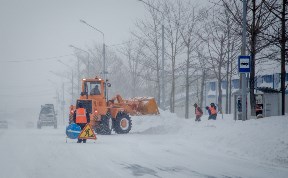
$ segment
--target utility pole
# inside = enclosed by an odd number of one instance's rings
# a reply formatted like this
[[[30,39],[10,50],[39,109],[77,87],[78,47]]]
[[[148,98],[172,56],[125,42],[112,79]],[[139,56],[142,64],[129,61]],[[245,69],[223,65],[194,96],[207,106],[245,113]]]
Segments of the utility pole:
[[[78,82],[77,87],[77,95],[80,95],[80,64],[78,56],[77,57],[77,71],[78,75],[77,82]]]
[[[165,60],[164,62],[165,58],[164,55],[165,51],[164,40],[164,26],[162,23],[162,64],[161,68],[162,72],[161,74],[162,82],[161,88],[162,98],[162,109],[165,110],[165,89],[164,85],[165,85],[164,77],[165,73],[164,68],[165,63],[164,65]]]
[[[65,106],[64,93],[64,81],[62,84],[62,121],[64,126],[64,116],[65,112],[64,114],[65,108],[64,110]]]
[[[286,75],[285,62],[285,45],[287,40],[288,40],[286,36],[286,31],[287,27],[285,27],[285,21],[288,19],[285,19],[286,11],[286,4],[288,4],[288,1],[286,0],[282,0],[282,4],[281,19],[281,41],[282,39],[281,46],[281,101],[282,105],[281,112],[282,115],[285,115],[285,80]]]
[[[248,120],[247,119],[247,110],[246,112],[247,104],[246,98],[247,96],[247,84],[246,73],[241,73],[240,75],[241,79],[242,99],[242,121]],[[242,42],[241,55],[244,56],[246,55],[246,33],[247,29],[246,25],[247,21],[246,17],[247,15],[247,0],[243,0],[243,17],[242,24],[243,22],[242,38]]]
[[[103,34],[103,75],[105,83],[106,81],[106,54],[105,47],[104,36],[104,32]]]
[[[72,105],[74,102],[74,88],[73,90],[74,82],[74,73],[72,69],[72,84],[71,88],[72,86],[72,91],[71,96],[72,94],[71,103]]]

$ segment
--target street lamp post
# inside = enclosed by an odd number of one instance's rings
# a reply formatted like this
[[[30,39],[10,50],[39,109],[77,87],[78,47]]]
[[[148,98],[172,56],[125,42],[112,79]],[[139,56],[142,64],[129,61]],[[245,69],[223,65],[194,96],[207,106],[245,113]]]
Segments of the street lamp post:
[[[85,21],[81,19],[80,18],[80,22],[85,24],[95,30],[102,34],[103,38],[103,76],[105,82],[106,79],[106,59],[105,44],[105,37],[104,33],[100,30],[89,24]]]
[[[61,107],[62,113],[62,121],[64,125],[64,120],[65,116],[64,118],[65,112],[65,105],[64,90],[64,82],[62,82],[62,100],[61,105],[62,109]],[[52,71],[48,71],[51,73],[57,76],[64,77]]]
[[[161,81],[162,79],[161,87],[161,91],[162,95],[160,94],[162,97],[162,102],[160,104],[163,110],[165,110],[165,89],[164,85],[165,85],[164,77],[165,73],[164,69],[165,61],[165,55],[164,57],[165,52],[164,35],[164,23],[163,21],[161,26],[162,34],[162,55],[161,72]],[[142,0],[140,0],[138,1],[142,2],[150,7],[154,9],[162,14],[164,20],[164,16],[163,12],[156,8],[150,4]]]
[[[71,89],[71,104],[75,103],[74,102],[74,88],[73,90],[74,86],[74,72],[72,67],[64,63],[60,60],[57,61],[59,62],[67,67],[71,69],[72,76],[71,81],[72,84]]]
[[[84,52],[88,54],[88,65],[87,74],[88,72],[87,77],[91,76],[90,75],[90,56],[89,52],[80,48],[76,47],[72,45],[69,45],[69,47],[71,47],[80,51]],[[79,65],[79,62],[78,63]]]
[[[60,101],[58,89],[58,84],[53,81],[49,79],[47,80],[52,84],[53,84],[56,89],[56,96],[54,97],[56,101],[55,102],[56,110],[58,113],[59,107],[60,109],[61,110],[60,106],[59,105]]]
[[[64,81],[62,84],[62,104],[61,102],[62,106],[62,115],[63,123],[64,125],[64,121],[65,109],[65,105],[64,92]]]
[[[78,56],[76,56],[77,58],[77,94],[80,94],[80,87],[79,89],[80,83],[80,65]],[[73,47],[71,46],[70,46],[68,47]]]

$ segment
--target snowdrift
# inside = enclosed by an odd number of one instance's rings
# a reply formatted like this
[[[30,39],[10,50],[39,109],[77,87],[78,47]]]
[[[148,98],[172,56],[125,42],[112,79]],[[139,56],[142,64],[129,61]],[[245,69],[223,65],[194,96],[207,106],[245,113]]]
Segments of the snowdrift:
[[[121,177],[125,178],[140,177],[151,178],[155,177],[172,178],[210,177],[221,178],[235,177],[252,178],[287,178],[288,172],[288,132],[287,128],[288,122],[288,117],[273,117],[256,120],[252,119],[244,122],[233,120],[231,115],[218,116],[217,120],[207,120],[208,116],[203,116],[201,122],[194,122],[195,118],[187,119],[180,118],[166,111],[160,111],[161,115],[153,116],[132,116],[132,130],[127,134],[97,135],[97,140],[87,140],[87,144],[79,144],[69,138],[66,144],[65,126],[60,124],[58,129],[47,127],[38,130],[35,123],[33,128],[21,126],[20,122],[9,122],[9,129],[0,129],[0,177],[11,178],[19,177],[40,178],[48,178],[53,177],[58,178],[101,177]],[[30,118],[22,118],[27,121]]]
[[[224,154],[241,158],[256,160],[263,163],[273,165],[280,165],[288,168],[288,132],[287,128],[288,124],[288,116],[270,117],[259,119],[251,119],[244,122],[233,120],[233,116],[224,114],[222,120],[222,115],[218,115],[217,120],[209,120],[207,115],[202,116],[202,122],[195,122],[194,119],[187,119],[179,118],[174,114],[172,114],[167,111],[160,111],[161,115],[159,116],[146,116],[132,117],[133,123],[132,133],[152,135],[162,135],[166,134],[169,140],[173,139],[178,140],[180,139],[188,145],[192,145],[200,150],[204,149],[210,152],[215,152],[220,154]]]

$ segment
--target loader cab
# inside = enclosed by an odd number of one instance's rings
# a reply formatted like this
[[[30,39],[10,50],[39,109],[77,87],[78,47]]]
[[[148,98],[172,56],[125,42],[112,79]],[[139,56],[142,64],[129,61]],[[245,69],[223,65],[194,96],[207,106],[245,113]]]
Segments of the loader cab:
[[[86,82],[86,89],[90,96],[91,95],[101,95],[101,90],[100,92],[101,86],[101,82],[97,81],[95,82]]]
[[[88,113],[93,113],[96,109],[98,113],[104,115],[107,113],[107,105],[105,97],[105,89],[104,84],[105,86],[104,80],[98,77],[93,78],[95,79],[83,79],[82,82],[82,90],[80,98],[77,100],[77,104],[79,102],[85,102],[84,105],[84,106],[88,106],[84,108],[88,109],[90,111],[92,111]],[[77,105],[76,103],[76,107],[77,109]],[[90,103],[92,104],[87,104]]]
[[[83,79],[82,82],[82,89],[81,96],[86,96],[86,100],[87,99],[91,97],[98,96],[104,97],[105,95],[104,80],[103,80],[99,78],[94,78],[96,79]]]

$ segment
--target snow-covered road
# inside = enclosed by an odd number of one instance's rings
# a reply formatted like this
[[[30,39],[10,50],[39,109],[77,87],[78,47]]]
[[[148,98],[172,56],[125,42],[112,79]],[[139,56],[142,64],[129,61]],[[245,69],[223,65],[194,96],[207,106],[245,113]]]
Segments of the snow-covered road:
[[[43,129],[29,128],[12,128],[0,130],[0,178],[60,178],[99,177],[103,178],[126,177],[196,177],[211,178],[215,177],[226,178],[234,177],[251,178],[288,178],[288,158],[287,154],[288,142],[284,140],[272,141],[261,140],[260,136],[264,134],[249,133],[252,138],[242,139],[248,136],[244,133],[257,129],[261,133],[271,121],[264,120],[266,124],[255,121],[246,121],[251,124],[241,123],[235,125],[234,121],[221,120],[211,121],[204,120],[200,123],[196,123],[192,120],[186,120],[165,115],[150,117],[133,117],[133,128],[129,134],[121,135],[114,134],[109,136],[99,135],[96,141],[90,140],[85,144],[77,144],[75,140],[69,140],[66,144],[65,130],[64,126],[54,129],[50,127],[43,127]],[[281,130],[277,124],[278,133],[284,132],[283,139],[287,136],[287,131]],[[282,157],[283,162],[271,161],[274,157]],[[275,148],[280,153],[270,153]],[[285,119],[279,118],[282,122],[288,123]],[[280,151],[286,147],[286,154]],[[275,154],[270,159],[269,154]],[[234,139],[239,136],[239,140]]]

